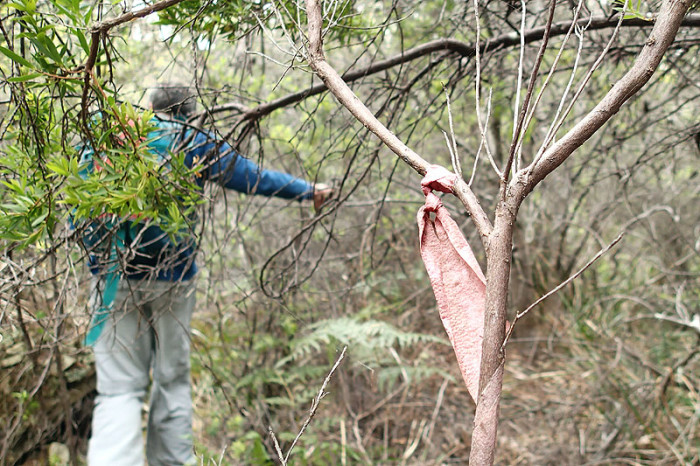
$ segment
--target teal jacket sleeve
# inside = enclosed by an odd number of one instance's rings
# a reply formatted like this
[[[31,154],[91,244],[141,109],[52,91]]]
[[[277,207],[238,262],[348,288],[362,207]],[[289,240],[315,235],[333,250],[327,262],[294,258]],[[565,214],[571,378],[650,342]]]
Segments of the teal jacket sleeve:
[[[198,131],[191,143],[187,156],[189,164],[202,163],[204,179],[215,182],[229,189],[235,190],[243,193],[302,200],[313,198],[313,185],[303,180],[282,172],[261,169],[255,162],[240,155],[228,143],[214,141],[210,135]]]

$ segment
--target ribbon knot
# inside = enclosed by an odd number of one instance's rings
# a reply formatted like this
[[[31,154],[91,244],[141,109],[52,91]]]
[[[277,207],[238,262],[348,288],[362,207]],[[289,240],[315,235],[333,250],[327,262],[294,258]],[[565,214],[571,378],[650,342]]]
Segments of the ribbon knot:
[[[441,166],[435,165],[431,165],[428,169],[424,177],[421,182],[421,186],[424,194],[427,196],[434,190],[446,193],[452,193],[457,180],[457,175],[453,173]]]
[[[438,212],[436,211],[444,206],[440,198],[432,192],[427,192],[425,202],[423,208],[424,212]]]

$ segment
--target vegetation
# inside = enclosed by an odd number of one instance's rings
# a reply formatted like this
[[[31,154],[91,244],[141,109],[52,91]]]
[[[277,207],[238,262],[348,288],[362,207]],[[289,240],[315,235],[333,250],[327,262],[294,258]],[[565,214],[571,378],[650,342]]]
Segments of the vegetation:
[[[90,283],[81,242],[80,220],[106,213],[126,217],[137,213],[176,232],[189,227],[200,237],[204,267],[198,278],[198,308],[192,331],[197,453],[205,464],[273,464],[280,461],[274,438],[286,454],[309,414],[309,407],[345,346],[348,351],[328,383],[311,422],[290,454],[289,464],[464,464],[470,454],[474,411],[440,321],[416,241],[415,214],[423,199],[417,174],[388,151],[327,92],[308,65],[306,11],[298,2],[81,2],[77,0],[16,0],[0,5],[0,199],[0,426],[0,464],[62,462],[48,451],[52,441],[68,445],[74,465],[81,462],[94,389],[89,351],[80,346],[90,317],[87,299]],[[622,232],[625,237],[563,289],[522,318],[508,342],[496,461],[505,464],[695,464],[699,459],[700,249],[698,171],[700,125],[697,118],[700,16],[691,9],[659,67],[642,90],[525,199],[515,223],[507,311],[509,319],[577,272]],[[500,185],[492,167],[505,167],[515,133],[515,169],[534,160],[542,146],[562,139],[632,67],[660,11],[657,3],[633,2],[616,16],[612,5],[590,1],[555,6],[547,47],[534,74],[550,3],[486,1],[478,3],[478,21],[472,2],[409,1],[397,2],[324,2],[323,45],[327,57],[373,114],[427,162],[451,166],[450,145],[460,159],[464,177],[488,214],[498,206]],[[318,216],[293,202],[235,195],[211,185],[201,194],[175,157],[169,176],[139,143],[149,128],[144,92],[153,83],[174,80],[190,83],[197,89],[202,117],[195,123],[214,131],[264,166],[335,184],[337,196]],[[485,269],[487,256],[471,218],[453,197],[443,198]],[[86,179],[80,174],[80,146],[87,144],[108,155],[115,165]],[[529,124],[514,130],[528,88],[533,89]],[[194,210],[201,222],[188,224]]]

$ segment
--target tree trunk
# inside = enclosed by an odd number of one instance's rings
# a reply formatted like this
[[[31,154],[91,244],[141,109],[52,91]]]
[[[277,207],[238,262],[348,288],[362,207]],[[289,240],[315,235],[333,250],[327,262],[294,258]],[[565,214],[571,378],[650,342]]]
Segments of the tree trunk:
[[[494,227],[487,241],[486,302],[484,337],[482,345],[482,357],[480,369],[479,398],[477,403],[470,455],[470,465],[493,465],[496,447],[498,420],[498,413],[501,395],[505,356],[503,345],[506,333],[506,315],[512,250],[513,228],[516,210],[510,208],[504,201],[497,208]]]

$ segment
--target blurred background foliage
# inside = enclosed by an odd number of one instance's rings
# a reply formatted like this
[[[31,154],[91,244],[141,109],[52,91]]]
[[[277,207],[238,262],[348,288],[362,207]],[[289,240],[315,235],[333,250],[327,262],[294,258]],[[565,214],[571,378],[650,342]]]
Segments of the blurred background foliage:
[[[67,223],[71,212],[125,214],[135,209],[176,226],[188,208],[200,210],[202,271],[198,279],[198,307],[192,330],[196,450],[204,464],[274,464],[270,427],[286,449],[295,437],[322,382],[344,345],[349,349],[316,416],[291,457],[294,464],[463,464],[468,456],[473,408],[446,340],[417,248],[415,214],[422,201],[418,176],[386,150],[325,93],[311,95],[259,116],[250,110],[316,84],[303,59],[305,17],[297,2],[189,1],[102,34],[90,76],[85,75],[95,24],[148,5],[142,1],[17,0],[0,5],[0,237],[3,255],[0,273],[0,426],[0,463],[61,464],[48,453],[50,442],[62,442],[79,464],[86,437],[94,385],[89,352],[79,345],[88,321],[86,294],[89,284],[83,253]],[[497,462],[507,464],[693,464],[698,461],[700,296],[699,119],[700,30],[683,27],[661,66],[646,88],[523,203],[516,232],[510,302],[511,316],[568,277],[622,231],[623,241],[571,284],[520,322],[508,348]],[[240,195],[209,186],[201,195],[190,191],[186,172],[173,184],[132,184],[120,178],[93,180],[89,191],[77,175],[78,144],[89,143],[122,158],[132,181],[157,168],[136,141],[148,130],[145,96],[148,87],[163,81],[179,81],[196,87],[207,126],[264,166],[334,185],[339,196],[317,217],[306,204]],[[480,139],[475,112],[474,57],[443,50],[365,76],[351,85],[383,122],[427,160],[450,166],[442,130],[450,133],[445,94],[449,94],[456,138],[465,175],[470,177]],[[359,70],[432,40],[449,37],[473,44],[476,34],[472,2],[406,0],[389,2],[325,2],[327,57],[341,72]],[[511,138],[519,47],[490,49],[482,58],[482,96],[491,94],[488,140],[497,163],[504,164]],[[525,137],[523,159],[533,159],[574,70],[577,84],[610,37],[611,29],[588,31],[568,43]],[[646,39],[648,29],[625,26],[570,114],[563,131],[586,113],[628,68]],[[520,28],[521,3],[492,0],[481,3],[481,38],[497,37]],[[472,185],[488,211],[494,207],[498,181],[482,159]],[[482,260],[481,245],[459,202],[446,197],[445,202]],[[526,28],[543,26],[547,3],[527,2]],[[563,43],[559,35],[551,39],[538,86]],[[588,0],[582,14],[609,15],[614,6]],[[558,5],[555,21],[571,20],[575,3]],[[530,70],[539,42],[525,47],[525,70]],[[634,4],[638,17],[657,10],[658,4]]]

